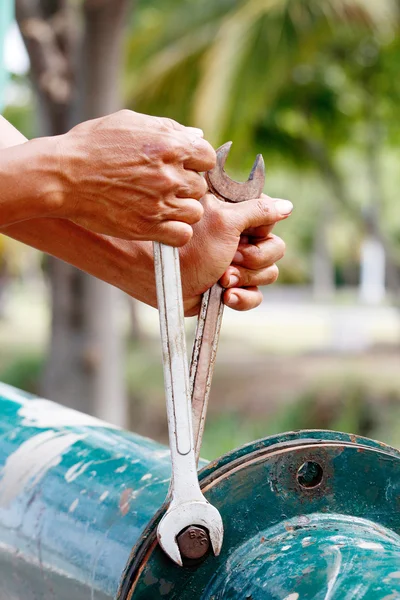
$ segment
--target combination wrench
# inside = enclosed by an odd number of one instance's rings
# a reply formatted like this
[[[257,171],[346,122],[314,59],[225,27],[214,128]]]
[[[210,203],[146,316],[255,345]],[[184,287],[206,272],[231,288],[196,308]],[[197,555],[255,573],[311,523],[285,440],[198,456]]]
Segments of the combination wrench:
[[[190,526],[200,526],[206,530],[214,555],[219,556],[223,539],[223,522],[218,510],[207,501],[201,492],[197,472],[197,465],[203,431],[223,312],[223,288],[217,283],[204,294],[197,325],[190,369],[190,380],[187,360],[181,278],[178,249],[153,242],[158,307],[159,311],[163,358],[164,380],[172,470],[171,482],[167,500],[170,500],[168,507],[158,526],[157,533],[159,544],[167,555],[178,565],[183,564],[177,536]],[[262,156],[258,155],[247,182],[239,183],[229,178],[223,169],[231,146],[229,142],[218,149],[216,166],[205,175],[211,193],[223,201],[236,202],[257,198],[261,195],[265,178],[265,170]]]

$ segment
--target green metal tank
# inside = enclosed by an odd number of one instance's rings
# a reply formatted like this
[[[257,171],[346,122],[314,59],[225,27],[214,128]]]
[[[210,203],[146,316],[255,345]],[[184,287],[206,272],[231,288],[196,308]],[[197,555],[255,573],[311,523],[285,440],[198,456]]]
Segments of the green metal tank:
[[[156,543],[156,527],[162,513],[170,477],[169,449],[150,440],[112,427],[93,418],[0,384],[0,600],[125,600],[186,599],[217,600],[393,600],[400,598],[400,455],[397,450],[366,438],[328,431],[308,431],[292,432],[251,443],[207,464],[203,462],[200,474],[201,486],[208,500],[218,508],[224,520],[224,542],[220,557],[210,556],[179,568],[165,556]]]

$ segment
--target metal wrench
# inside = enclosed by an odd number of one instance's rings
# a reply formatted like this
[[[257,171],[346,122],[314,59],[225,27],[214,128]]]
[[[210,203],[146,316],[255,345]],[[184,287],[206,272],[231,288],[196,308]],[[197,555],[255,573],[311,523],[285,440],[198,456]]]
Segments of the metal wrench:
[[[196,462],[198,462],[205,422],[209,396],[224,309],[223,296],[224,288],[217,282],[213,287],[203,294],[202,302],[195,335],[190,368],[190,388],[192,400],[193,428]],[[265,167],[263,158],[261,154],[257,156],[247,182],[242,183],[233,180],[224,172],[224,166],[233,142],[227,142],[217,150],[217,165],[205,175],[209,187],[209,191],[223,201],[230,202],[240,202],[260,197],[265,183]]]
[[[160,313],[160,325],[163,354],[164,377],[172,468],[172,474],[169,493],[171,501],[167,511],[158,525],[157,534],[160,545],[166,553],[173,561],[182,566],[182,560],[176,536],[189,525],[198,525],[206,528],[215,556],[220,553],[223,536],[223,526],[221,517],[217,509],[207,502],[200,489],[197,472],[193,441],[191,405],[184,325],[184,318],[178,249],[154,242],[154,254],[158,305]]]
[[[216,556],[220,553],[223,536],[223,524],[218,510],[207,502],[200,489],[197,473],[197,461],[201,441],[223,310],[222,294],[223,289],[217,284],[204,294],[196,335],[191,364],[191,386],[189,382],[184,325],[182,293],[178,249],[154,242],[154,253],[157,293],[163,354],[164,377],[172,467],[172,474],[169,494],[171,502],[158,527],[157,534],[160,545],[169,557],[178,564],[182,566],[182,559],[177,541],[178,535],[189,525],[199,525],[207,530],[213,551]],[[234,202],[259,197],[264,183],[264,164],[260,154],[257,158],[247,183],[239,183],[228,178],[223,168],[232,143],[228,142],[217,151],[217,166],[206,175],[210,190],[224,200]],[[193,438],[192,419],[192,394],[195,413],[195,438]]]

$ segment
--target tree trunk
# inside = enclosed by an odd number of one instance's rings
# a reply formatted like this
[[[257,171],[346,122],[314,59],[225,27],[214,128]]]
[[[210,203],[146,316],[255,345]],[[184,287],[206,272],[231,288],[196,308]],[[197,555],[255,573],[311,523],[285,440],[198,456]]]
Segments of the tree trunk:
[[[113,112],[120,108],[119,82],[126,0],[86,0],[83,6],[83,29],[78,28],[81,18],[77,4],[64,0],[17,0],[17,18],[30,56],[32,77],[38,94],[46,134],[60,134],[79,121]],[[49,269],[51,276],[52,322],[49,355],[42,382],[42,393],[54,400],[123,426],[127,424],[127,402],[124,382],[122,336],[117,318],[120,291],[54,258],[49,258]]]

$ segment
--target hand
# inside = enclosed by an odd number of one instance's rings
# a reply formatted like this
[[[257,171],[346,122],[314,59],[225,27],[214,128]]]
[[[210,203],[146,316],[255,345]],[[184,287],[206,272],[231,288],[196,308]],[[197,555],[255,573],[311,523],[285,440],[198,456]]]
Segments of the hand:
[[[273,283],[278,278],[278,269],[275,262],[284,256],[285,244],[280,238],[272,234],[271,230],[275,223],[288,217],[293,209],[289,201],[276,200],[265,195],[258,199],[236,204],[224,203],[209,194],[202,199],[204,210],[203,219],[194,226],[194,234],[192,240],[180,250],[185,315],[190,316],[197,314],[200,306],[202,293],[218,281],[227,289],[224,294],[224,303],[235,310],[249,310],[259,305],[262,300],[262,295],[257,286]]]
[[[58,139],[58,146],[63,187],[61,206],[49,216],[66,218],[92,231],[123,239],[159,241],[174,246],[181,246],[188,242],[192,235],[192,225],[202,219],[203,207],[198,201],[207,191],[206,181],[197,173],[214,167],[216,158],[214,150],[202,137],[201,130],[185,127],[169,119],[148,116],[126,110],[115,114],[80,124]]]

